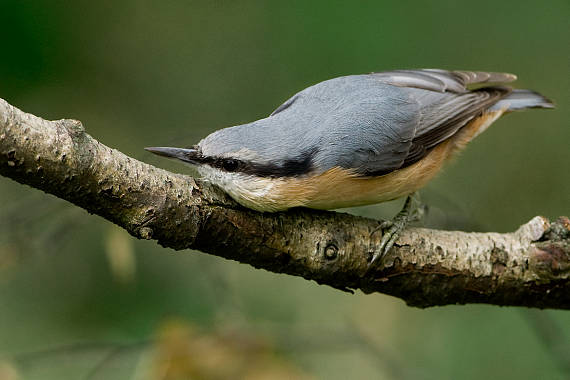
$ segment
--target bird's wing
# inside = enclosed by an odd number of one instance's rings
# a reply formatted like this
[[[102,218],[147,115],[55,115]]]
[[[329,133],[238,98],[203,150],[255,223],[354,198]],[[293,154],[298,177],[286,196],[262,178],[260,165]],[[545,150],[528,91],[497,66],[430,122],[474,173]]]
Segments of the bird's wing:
[[[461,94],[462,93],[468,92],[467,86],[493,83],[506,83],[511,82],[517,79],[516,75],[507,73],[472,71],[451,71],[436,69],[419,69],[417,70],[398,70],[372,73],[368,75],[359,75],[337,78],[330,81],[326,81],[310,87],[294,95],[283,103],[272,112],[269,116],[273,116],[288,109],[299,100],[301,96],[310,94],[312,89],[323,87],[324,84],[336,81],[342,79],[364,77],[368,76],[373,78],[378,81],[398,87],[414,88],[432,91],[442,93],[448,92]]]
[[[400,70],[372,73],[374,77],[392,85],[402,87],[410,87],[439,92],[445,92],[464,93],[468,91],[467,86],[472,84],[505,83],[512,82],[518,78],[513,74],[507,73],[472,71],[451,71],[436,69],[421,69],[419,70]]]
[[[488,87],[461,94],[450,94],[443,99],[436,97],[431,94],[422,94],[416,98],[420,103],[420,117],[409,152],[404,161],[402,167],[409,166],[422,158],[434,147],[454,135],[458,130],[509,93],[511,89],[503,87]]]
[[[327,149],[324,158],[320,157],[321,168],[336,166],[351,169],[364,176],[379,176],[408,166],[424,158],[433,147],[453,136],[458,130],[510,92],[510,88],[500,87],[488,87],[470,91],[465,88],[467,84],[514,80],[511,74],[434,70],[417,70],[369,74],[369,78],[391,85],[385,86],[371,98],[368,90],[363,92],[368,98],[364,101],[356,101],[336,113],[327,129],[329,144],[333,144],[334,150]],[[354,133],[354,128],[359,128],[359,133]],[[349,136],[342,141],[343,134]]]

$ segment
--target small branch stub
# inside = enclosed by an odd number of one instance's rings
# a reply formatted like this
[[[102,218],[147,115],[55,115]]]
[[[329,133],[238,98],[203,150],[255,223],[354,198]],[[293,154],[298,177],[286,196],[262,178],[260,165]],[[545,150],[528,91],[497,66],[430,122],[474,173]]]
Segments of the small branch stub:
[[[328,243],[324,251],[324,255],[327,260],[334,260],[336,259],[338,254],[338,250],[337,246],[333,243]]]

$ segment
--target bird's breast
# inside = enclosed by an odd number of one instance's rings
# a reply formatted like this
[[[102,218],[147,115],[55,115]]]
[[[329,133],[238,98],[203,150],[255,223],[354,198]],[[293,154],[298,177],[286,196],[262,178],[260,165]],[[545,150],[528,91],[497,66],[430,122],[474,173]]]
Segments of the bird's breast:
[[[301,177],[277,178],[268,178],[237,176],[221,185],[223,189],[242,205],[256,210],[273,212],[301,206],[318,209],[333,209],[378,203],[398,198],[411,193],[422,187],[439,171],[448,151],[447,143],[443,143],[432,151],[426,158],[408,167],[382,176],[372,177],[360,177],[352,171],[337,167],[317,175],[308,175]]]

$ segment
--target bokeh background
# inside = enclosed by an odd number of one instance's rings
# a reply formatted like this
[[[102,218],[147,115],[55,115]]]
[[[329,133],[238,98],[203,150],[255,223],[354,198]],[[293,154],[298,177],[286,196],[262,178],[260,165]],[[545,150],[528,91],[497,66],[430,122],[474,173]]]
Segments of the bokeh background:
[[[519,77],[516,86],[538,90],[557,102],[556,111],[529,111],[504,117],[469,146],[467,150],[422,192],[430,208],[428,227],[509,232],[537,214],[552,218],[570,214],[570,6],[567,0],[529,1],[271,1],[42,1],[0,0],[0,97],[26,111],[48,119],[77,118],[96,139],[137,159],[175,171],[189,173],[188,168],[146,153],[142,147],[157,145],[191,145],[214,130],[264,117],[294,93],[316,82],[343,75],[400,68],[431,67],[515,72]],[[302,279],[278,275],[193,251],[175,252],[146,241],[137,241],[106,221],[53,197],[0,177],[0,379],[138,379],[217,378],[422,379],[568,379],[570,348],[570,313],[559,311],[541,311],[480,305],[451,306],[421,310],[408,307],[401,301],[384,295],[349,295]],[[393,216],[402,204],[397,202],[347,211],[378,218]]]

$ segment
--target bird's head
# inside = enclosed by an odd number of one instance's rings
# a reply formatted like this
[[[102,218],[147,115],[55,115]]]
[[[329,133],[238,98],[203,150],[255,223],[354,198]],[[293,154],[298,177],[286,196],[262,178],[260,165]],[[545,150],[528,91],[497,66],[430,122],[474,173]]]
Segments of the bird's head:
[[[271,124],[256,122],[247,125],[227,128],[216,131],[202,140],[196,145],[190,148],[160,147],[149,147],[144,149],[158,155],[180,160],[195,167],[201,175],[209,179],[213,176],[217,177],[229,174],[265,178],[286,178],[302,176],[314,170],[314,160],[317,149],[311,149],[306,142],[299,138],[294,141],[287,141],[291,134],[283,138],[279,136],[284,128],[271,128]]]

